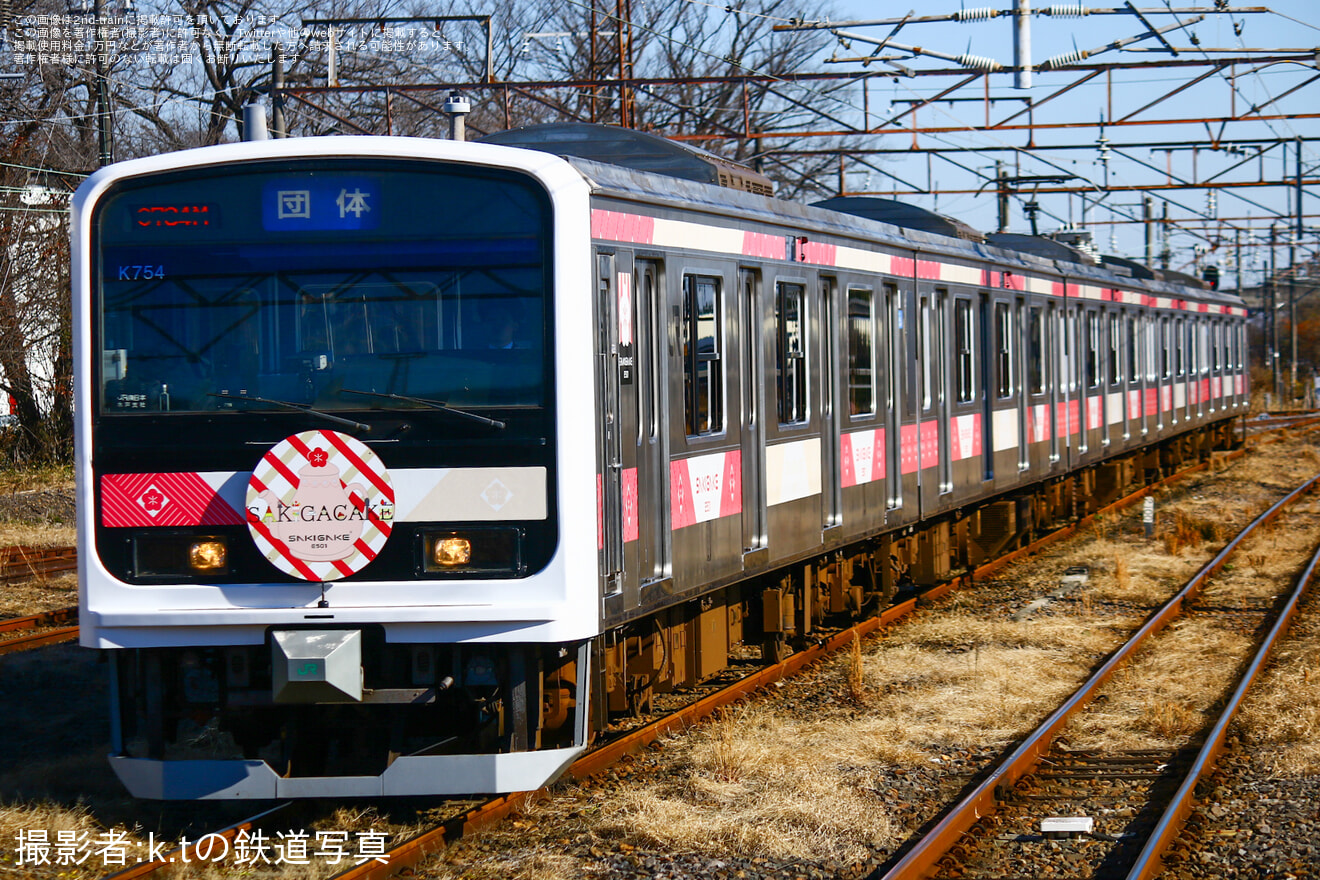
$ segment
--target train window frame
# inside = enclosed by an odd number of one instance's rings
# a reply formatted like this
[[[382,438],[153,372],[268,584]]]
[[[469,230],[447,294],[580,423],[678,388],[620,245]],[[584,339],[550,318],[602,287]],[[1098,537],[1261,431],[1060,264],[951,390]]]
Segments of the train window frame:
[[[1013,326],[1013,315],[1011,304],[1004,300],[996,300],[994,304],[996,361],[996,395],[998,400],[1008,400],[1014,396],[1015,384],[1015,352]]]
[[[877,410],[877,327],[875,307],[876,301],[874,288],[857,285],[848,285],[846,289],[847,371],[847,380],[849,415],[851,419],[865,419],[875,417]],[[854,304],[865,301],[865,314],[854,312]],[[858,343],[859,338],[865,336],[864,353]],[[864,329],[863,333],[856,333],[857,329]]]
[[[725,431],[725,375],[723,355],[725,349],[724,276],[696,271],[686,272],[682,275],[679,337],[681,358],[683,363],[684,405],[684,425],[688,438],[702,438],[720,435]],[[702,354],[697,327],[702,318],[696,309],[700,283],[708,283],[712,289],[714,331],[710,336],[712,342],[711,351]],[[703,383],[707,387],[703,407],[701,393]],[[700,378],[704,369],[705,379]]]
[[[1086,348],[1084,358],[1084,381],[1086,390],[1094,390],[1099,388],[1103,382],[1099,357],[1099,353],[1101,349],[1101,325],[1099,312],[1093,309],[1086,309],[1084,313],[1084,335]]]
[[[1168,381],[1172,376],[1172,361],[1169,338],[1169,317],[1160,317],[1159,322],[1159,379]]]
[[[932,329],[933,294],[924,293],[918,296],[917,311],[919,324],[917,330],[917,358],[919,366],[918,375],[920,383],[920,408],[923,413],[930,413],[934,404],[934,387],[937,381],[936,376],[937,367],[936,358],[929,354],[933,349]]]
[[[976,344],[975,317],[972,300],[968,297],[956,296],[954,300],[954,333],[956,370],[955,399],[958,404],[974,403],[976,399]]]
[[[1171,337],[1174,356],[1174,377],[1180,379],[1185,376],[1186,368],[1186,357],[1183,342],[1185,335],[1184,327],[1185,319],[1177,316],[1172,323]]]
[[[1027,390],[1030,395],[1035,396],[1043,395],[1047,391],[1048,379],[1048,359],[1046,349],[1046,311],[1042,303],[1028,306],[1027,350],[1026,365]]]
[[[1108,369],[1107,374],[1108,384],[1112,388],[1121,386],[1123,381],[1123,345],[1122,341],[1123,323],[1121,313],[1116,310],[1106,310],[1107,317],[1108,343],[1107,347],[1108,357]]]
[[[1140,325],[1135,315],[1128,313],[1126,317],[1127,352],[1127,369],[1126,373],[1132,383],[1139,381],[1141,376],[1139,357],[1139,341],[1138,330]]]
[[[810,419],[809,329],[810,330],[806,281],[776,278],[775,284],[774,319],[776,346],[775,370],[776,406],[779,425],[784,427],[805,425]],[[796,330],[791,328],[789,316],[789,305],[796,306]]]

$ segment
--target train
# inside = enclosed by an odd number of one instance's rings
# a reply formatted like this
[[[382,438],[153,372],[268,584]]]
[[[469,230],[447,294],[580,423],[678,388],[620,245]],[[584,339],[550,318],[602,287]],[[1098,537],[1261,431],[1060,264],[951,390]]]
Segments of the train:
[[[1201,280],[1036,237],[990,234],[885,200],[848,196],[809,206],[777,198],[758,172],[646,133],[579,125],[524,129],[473,142],[371,136],[290,138],[206,147],[117,163],[90,175],[71,203],[81,644],[107,656],[112,769],[135,797],[166,800],[478,794],[536,789],[559,775],[616,716],[648,711],[657,695],[694,686],[741,658],[777,662],[834,623],[858,618],[1029,539],[1035,531],[1098,509],[1141,480],[1235,444],[1248,401],[1244,303]]]

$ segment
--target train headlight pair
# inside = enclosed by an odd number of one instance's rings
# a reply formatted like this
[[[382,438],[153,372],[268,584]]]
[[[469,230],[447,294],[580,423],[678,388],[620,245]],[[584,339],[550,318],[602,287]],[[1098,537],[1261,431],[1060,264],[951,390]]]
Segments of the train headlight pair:
[[[518,574],[522,568],[520,547],[521,543],[521,530],[514,528],[476,528],[458,529],[422,533],[422,566],[424,573],[435,575],[497,576]]]

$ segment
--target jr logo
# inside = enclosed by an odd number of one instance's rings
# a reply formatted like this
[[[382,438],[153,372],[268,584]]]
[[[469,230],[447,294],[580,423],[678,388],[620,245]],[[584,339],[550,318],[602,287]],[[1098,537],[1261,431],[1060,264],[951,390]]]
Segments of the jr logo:
[[[297,675],[301,677],[316,674],[319,670],[319,665],[315,662],[307,662],[297,669]]]

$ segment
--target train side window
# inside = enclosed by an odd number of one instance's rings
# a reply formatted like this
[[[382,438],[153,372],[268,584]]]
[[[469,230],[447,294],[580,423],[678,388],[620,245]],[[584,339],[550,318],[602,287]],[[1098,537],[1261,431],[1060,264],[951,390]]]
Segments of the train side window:
[[[1043,311],[1040,307],[1030,307],[1029,313],[1028,353],[1027,362],[1028,386],[1031,394],[1040,394],[1045,392],[1045,331]]]
[[[1085,350],[1084,359],[1085,381],[1086,388],[1093,389],[1099,385],[1101,381],[1098,356],[1100,348],[1100,328],[1099,315],[1093,311],[1086,311],[1085,316]]]
[[[1008,303],[999,302],[995,304],[995,333],[997,380],[997,396],[1002,399],[1012,397],[1014,385],[1013,366],[1013,337],[1010,307]]]
[[[932,346],[931,308],[930,297],[924,296],[920,298],[919,309],[920,323],[918,341],[918,359],[921,366],[921,411],[930,411],[932,404],[932,391],[935,380],[934,375],[936,355]]]
[[[1183,341],[1185,338],[1184,321],[1181,317],[1174,320],[1172,335],[1172,343],[1174,351],[1174,368],[1175,376],[1180,377],[1185,375],[1186,367]]]
[[[1169,320],[1165,317],[1160,319],[1159,335],[1160,357],[1160,379],[1168,379],[1171,375],[1171,355],[1169,341]]]
[[[724,409],[722,349],[723,319],[721,279],[713,276],[685,275],[683,281],[683,319],[681,323],[686,427],[688,436],[700,436],[718,433],[723,429]]]
[[[1132,316],[1128,316],[1127,321],[1128,363],[1127,375],[1131,381],[1138,381],[1140,377],[1138,361],[1138,345],[1137,320]]]
[[[959,298],[955,300],[954,317],[954,329],[956,352],[956,400],[960,403],[972,402],[975,398],[975,386],[974,365],[975,361],[974,332],[971,301]]]
[[[873,291],[849,287],[847,320],[848,342],[848,379],[849,413],[854,416],[874,415],[876,393],[876,347],[874,343],[875,321]]]
[[[1108,316],[1108,381],[1110,385],[1119,385],[1122,380],[1122,327],[1119,314],[1110,312]]]
[[[776,304],[775,311],[777,335],[776,373],[779,423],[794,424],[806,421],[808,415],[806,354],[805,349],[805,288],[802,284],[780,282],[776,286]]]

